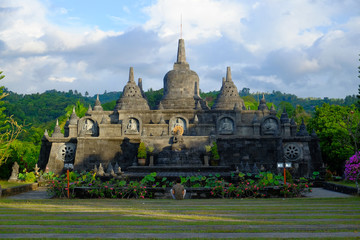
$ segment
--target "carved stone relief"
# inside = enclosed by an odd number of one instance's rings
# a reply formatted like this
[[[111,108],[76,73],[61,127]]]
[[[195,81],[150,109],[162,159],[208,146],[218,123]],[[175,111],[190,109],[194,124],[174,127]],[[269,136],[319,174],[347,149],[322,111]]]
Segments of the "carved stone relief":
[[[66,143],[61,146],[60,147],[58,151],[58,158],[62,160],[66,163],[71,163],[74,161],[76,149],[76,145],[72,143]]]
[[[233,134],[234,128],[234,123],[232,119],[228,117],[225,117],[221,119],[219,123],[219,134]]]
[[[277,135],[279,132],[279,128],[278,121],[276,119],[272,118],[268,118],[264,120],[261,126],[261,130],[263,135]]]
[[[298,144],[294,143],[287,143],[289,144],[285,144],[284,149],[284,157],[288,160],[299,160],[297,159],[301,158],[302,154],[301,148]]]

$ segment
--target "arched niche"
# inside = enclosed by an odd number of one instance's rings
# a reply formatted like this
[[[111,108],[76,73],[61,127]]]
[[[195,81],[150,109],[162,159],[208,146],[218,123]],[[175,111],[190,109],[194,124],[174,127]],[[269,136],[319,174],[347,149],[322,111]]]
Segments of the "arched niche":
[[[97,121],[94,120],[89,117],[84,117],[79,120],[78,127],[78,136],[81,137],[97,137],[99,134],[99,130]]]
[[[170,131],[171,135],[174,135],[173,129],[177,126],[181,126],[184,130],[184,135],[187,134],[188,119],[182,116],[173,116],[169,121],[169,133]]]
[[[221,115],[217,120],[217,133],[220,135],[230,135],[234,134],[236,126],[235,124],[235,120],[232,116],[226,115]]]
[[[279,119],[273,116],[266,116],[261,121],[261,123],[260,127],[261,135],[279,135],[280,133],[280,123]]]
[[[123,119],[122,123],[122,127],[123,131],[122,134],[125,135],[139,135],[141,132],[142,126],[142,122],[140,118],[134,116],[130,116],[130,117]]]

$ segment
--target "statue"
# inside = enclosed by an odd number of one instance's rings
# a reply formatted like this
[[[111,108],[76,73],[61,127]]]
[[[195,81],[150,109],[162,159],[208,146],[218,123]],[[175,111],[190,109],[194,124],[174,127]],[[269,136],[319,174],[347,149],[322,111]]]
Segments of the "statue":
[[[181,118],[176,118],[175,122],[173,122],[172,127],[173,125],[172,129],[173,128],[172,132],[175,136],[175,127],[179,127],[177,126],[181,127],[183,132],[184,132],[185,128],[185,124],[183,119]]]
[[[176,126],[174,129],[174,134],[173,139],[172,150],[175,151],[180,151],[185,148],[184,140],[182,135],[183,131],[182,127],[180,126]]]
[[[125,133],[130,134],[137,134],[139,133],[138,128],[138,124],[136,119],[129,119],[129,121],[126,128]]]
[[[94,128],[94,122],[90,119],[86,119],[85,118],[84,123],[81,129],[80,134],[81,136],[88,135],[93,135],[95,133]]]
[[[12,173],[8,181],[10,182],[14,182],[18,181],[19,167],[18,163],[16,162],[15,162],[12,167]]]
[[[228,118],[224,118],[221,122],[220,127],[220,133],[225,134],[231,134],[233,131],[233,122],[232,120]]]
[[[273,135],[277,134],[278,130],[278,124],[276,120],[272,118],[267,118],[263,123],[261,127],[262,129],[262,133],[265,135]]]

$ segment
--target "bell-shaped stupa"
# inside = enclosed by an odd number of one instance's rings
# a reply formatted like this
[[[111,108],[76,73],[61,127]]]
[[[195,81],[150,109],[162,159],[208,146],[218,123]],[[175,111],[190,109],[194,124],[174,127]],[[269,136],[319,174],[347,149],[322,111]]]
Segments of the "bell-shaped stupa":
[[[231,71],[230,67],[227,67],[227,71],[225,80],[222,81],[222,88],[221,86],[220,92],[212,108],[212,109],[217,110],[233,110],[235,105],[240,109],[244,109],[242,108],[245,107],[244,102],[240,97],[237,88],[232,80]]]
[[[145,98],[143,97],[142,92],[140,88],[136,83],[134,80],[134,76],[133,67],[130,67],[129,76],[129,80],[125,86],[123,90],[123,92],[121,96],[117,101],[116,103],[115,110],[149,110],[150,108]]]
[[[184,39],[179,39],[177,58],[177,60],[174,64],[173,70],[169,71],[164,78],[164,95],[161,101],[162,109],[194,109],[199,101],[200,101],[201,106],[205,106],[205,104],[200,97],[199,92],[199,78],[196,72],[190,70],[189,65],[186,60]]]

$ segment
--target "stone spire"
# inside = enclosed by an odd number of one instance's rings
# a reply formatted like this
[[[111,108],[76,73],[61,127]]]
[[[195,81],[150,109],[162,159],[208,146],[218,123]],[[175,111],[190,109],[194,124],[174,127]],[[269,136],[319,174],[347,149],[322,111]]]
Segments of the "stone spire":
[[[84,114],[88,116],[91,115],[92,109],[91,105],[89,103],[89,106],[87,112]]]
[[[281,124],[287,123],[291,122],[290,121],[288,117],[288,115],[286,111],[286,109],[284,106],[283,113],[281,115],[280,120]]]
[[[103,111],[103,107],[102,109],[101,103],[99,99],[99,94],[97,94],[97,98],[95,102],[94,111]]]
[[[179,39],[178,48],[177,57],[177,61],[176,63],[180,64],[182,63],[187,64],[186,60],[185,47],[184,39]]]
[[[302,119],[302,122],[299,128],[299,130],[296,135],[297,136],[309,136],[309,134],[306,129],[306,125],[304,123],[304,119]]]
[[[226,82],[227,82],[231,81],[232,83],[232,81],[231,68],[229,67],[227,67],[226,78]]]
[[[73,111],[70,117],[69,124],[70,125],[76,125],[79,118],[78,117],[76,114],[75,109],[75,105],[73,108]]]
[[[146,100],[143,96],[142,92],[139,86],[135,83],[134,78],[134,72],[133,67],[130,67],[129,74],[129,79],[123,90],[122,96],[118,99],[115,108],[115,110],[149,110],[150,108]]]
[[[263,110],[269,110],[266,104],[266,100],[264,94],[263,95],[263,96],[261,100],[260,99],[260,103],[258,107],[258,111],[259,110],[265,111]]]
[[[133,67],[130,67],[129,72],[129,78],[128,83],[136,82],[134,80],[134,72]]]
[[[44,134],[42,138],[44,140],[48,139],[49,137],[49,135],[47,129],[45,129]]]
[[[56,125],[54,129],[54,131],[52,135],[52,137],[59,138],[64,137],[64,136],[61,132],[61,130],[59,125],[58,118],[56,121]]]
[[[212,109],[219,110],[233,110],[235,105],[237,104],[238,108],[241,109],[245,106],[244,102],[240,97],[237,88],[232,80],[231,72],[231,68],[227,66],[226,76],[225,81],[223,78],[222,86],[220,90],[220,92],[212,108]]]
[[[196,72],[192,71],[189,65],[186,60],[185,51],[185,46],[184,39],[179,39],[178,47],[177,58],[172,70],[166,73],[164,77],[164,94],[161,100],[164,109],[194,109],[196,106],[196,102],[200,101],[202,107],[203,105],[203,101],[200,97],[199,90],[199,78]]]

